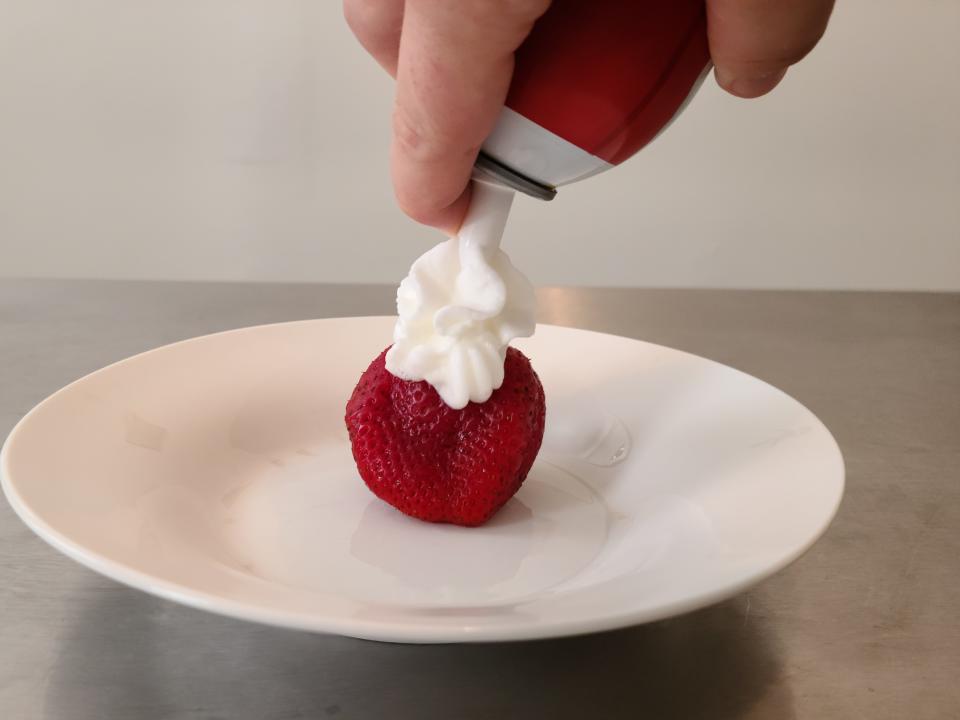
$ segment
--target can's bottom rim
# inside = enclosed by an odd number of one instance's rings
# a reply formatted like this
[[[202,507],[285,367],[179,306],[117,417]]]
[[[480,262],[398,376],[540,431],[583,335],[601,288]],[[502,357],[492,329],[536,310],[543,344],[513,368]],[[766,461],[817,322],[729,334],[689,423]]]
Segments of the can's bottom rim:
[[[481,150],[474,165],[473,178],[480,180],[491,181],[521,192],[535,198],[546,201],[550,201],[558,194],[555,187],[542,184],[527,177],[515,171]]]

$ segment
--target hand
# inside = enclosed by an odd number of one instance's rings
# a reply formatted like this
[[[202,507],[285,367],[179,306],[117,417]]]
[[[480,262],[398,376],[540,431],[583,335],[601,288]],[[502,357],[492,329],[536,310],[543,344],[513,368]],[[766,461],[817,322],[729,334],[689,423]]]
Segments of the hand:
[[[507,93],[513,69],[513,54],[548,7],[551,0],[344,0],[345,19],[363,46],[397,81],[390,166],[398,204],[412,219],[455,233],[469,203],[469,179],[478,150],[494,126]],[[709,41],[718,83],[731,94],[747,98],[763,96],[779,83],[789,66],[799,61],[817,44],[825,29],[835,0],[707,0]]]
[[[469,179],[479,147],[492,130],[506,96],[513,70],[513,55],[539,17],[547,8],[550,0],[344,0],[344,11],[348,24],[367,51],[397,80],[390,165],[398,204],[413,219],[455,233],[469,203]]]
[[[814,47],[824,34],[835,0],[707,0],[707,7],[710,50],[715,67],[715,74],[718,84],[732,94],[744,98],[754,98],[767,94],[781,81],[790,66],[802,60]]]

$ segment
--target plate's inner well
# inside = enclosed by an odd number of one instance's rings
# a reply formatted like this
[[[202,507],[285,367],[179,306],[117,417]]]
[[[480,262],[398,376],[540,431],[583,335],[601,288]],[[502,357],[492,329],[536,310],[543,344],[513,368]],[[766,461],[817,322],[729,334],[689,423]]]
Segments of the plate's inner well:
[[[127,583],[214,610],[294,626],[386,638],[454,639],[467,630],[474,637],[531,637],[654,619],[720,599],[795,559],[826,527],[842,492],[842,461],[828,432],[808,410],[772,387],[719,364],[634,340],[547,326],[518,347],[529,355],[546,388],[548,419],[543,450],[521,491],[486,525],[477,529],[427,524],[404,516],[369,493],[355,470],[343,421],[344,405],[360,373],[389,339],[391,319],[369,318],[305,322],[248,329],[176,344],[121,362],[73,384],[37,407],[15,430],[4,449],[4,487],[20,515],[45,538],[84,563]]]

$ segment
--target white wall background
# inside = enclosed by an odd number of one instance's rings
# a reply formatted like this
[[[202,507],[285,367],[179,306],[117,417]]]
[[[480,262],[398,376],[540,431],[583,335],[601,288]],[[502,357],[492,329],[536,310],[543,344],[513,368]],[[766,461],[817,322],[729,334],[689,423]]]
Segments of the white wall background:
[[[394,207],[385,169],[391,82],[358,48],[340,18],[340,3],[334,0],[13,0],[0,2],[0,275],[378,282],[397,282],[413,258],[440,236],[405,220]],[[668,133],[625,166],[566,190],[552,204],[518,200],[506,244],[516,263],[540,284],[849,288],[960,289],[960,3],[956,0],[839,0],[833,24],[821,48],[768,99],[748,103],[725,96],[710,82]]]

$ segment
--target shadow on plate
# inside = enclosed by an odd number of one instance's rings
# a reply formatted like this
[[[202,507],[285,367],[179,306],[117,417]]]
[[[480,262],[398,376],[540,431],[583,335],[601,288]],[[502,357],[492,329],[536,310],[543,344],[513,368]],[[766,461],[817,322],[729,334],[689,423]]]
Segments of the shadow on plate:
[[[49,720],[100,720],[104,718],[186,720],[295,720],[373,718],[455,718],[462,720],[497,718],[670,718],[723,720],[737,718],[793,718],[793,699],[780,674],[779,660],[767,634],[745,613],[748,601],[744,596],[682,617],[607,633],[555,640],[485,645],[397,645],[281,630],[214,616],[118,587],[100,588],[86,597],[63,634],[59,655],[49,679],[43,717]]]

